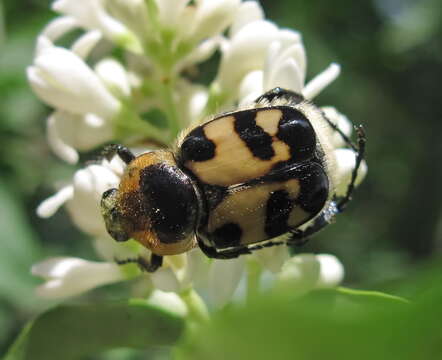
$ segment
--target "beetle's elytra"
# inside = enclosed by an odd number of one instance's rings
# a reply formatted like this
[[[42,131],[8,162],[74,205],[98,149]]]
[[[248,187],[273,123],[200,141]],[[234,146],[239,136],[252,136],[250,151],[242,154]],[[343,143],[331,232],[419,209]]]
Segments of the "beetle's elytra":
[[[332,217],[342,211],[352,193],[357,171],[364,155],[365,138],[361,127],[358,132],[358,146],[354,145],[314,104],[303,99],[301,95],[277,87],[256,99],[254,107],[221,114],[191,130],[178,142],[175,151],[158,150],[135,157],[128,149],[120,145],[112,145],[106,149],[107,156],[119,155],[127,164],[118,189],[110,189],[103,194],[101,207],[108,233],[118,242],[133,238],[152,251],[151,261],[136,260],[146,271],[154,271],[162,264],[162,256],[183,253],[198,245],[208,257],[226,259],[236,257],[264,247],[282,244],[299,244],[331,222]],[[331,154],[330,133],[337,131],[346,143],[356,151],[356,163],[346,196],[338,199],[334,192],[335,180],[333,175],[334,159]]]

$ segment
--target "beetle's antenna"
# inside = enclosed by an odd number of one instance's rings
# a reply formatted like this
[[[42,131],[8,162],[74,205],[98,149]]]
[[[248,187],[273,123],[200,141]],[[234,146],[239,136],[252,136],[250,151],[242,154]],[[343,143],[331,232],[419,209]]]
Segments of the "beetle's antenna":
[[[366,137],[364,129],[362,125],[358,125],[360,126],[355,126],[355,130],[357,134],[358,138],[358,146],[355,150],[356,154],[356,159],[355,166],[352,172],[352,175],[350,183],[347,189],[346,195],[337,203],[337,208],[339,212],[342,212],[345,208],[347,204],[351,199],[351,196],[354,190],[357,174],[359,169],[365,153]]]
[[[344,132],[323,113],[323,115],[330,127],[340,135],[346,144],[347,145],[354,151],[357,152],[359,152],[359,146],[355,145],[347,135],[343,133]],[[355,128],[357,132],[357,128],[355,126]]]

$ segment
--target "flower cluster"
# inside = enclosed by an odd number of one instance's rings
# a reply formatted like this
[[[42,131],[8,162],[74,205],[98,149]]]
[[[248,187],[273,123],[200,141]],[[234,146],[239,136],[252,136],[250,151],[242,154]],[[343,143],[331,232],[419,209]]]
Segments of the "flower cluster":
[[[203,121],[208,115],[247,104],[264,92],[278,86],[297,92],[311,100],[339,75],[340,67],[334,63],[306,84],[306,56],[300,33],[280,28],[264,18],[263,10],[257,2],[236,0],[56,0],[51,7],[61,15],[49,23],[38,37],[34,61],[27,69],[28,80],[36,95],[54,109],[47,119],[47,133],[49,146],[62,160],[74,164],[78,162],[80,152],[91,150],[110,142],[124,143],[137,153],[149,151],[154,147],[169,147],[179,132],[191,124]],[[125,165],[117,158],[89,165],[77,171],[71,181],[38,207],[40,217],[49,217],[64,204],[76,226],[93,238],[96,250],[104,261],[93,262],[75,258],[53,258],[34,265],[33,273],[48,280],[37,289],[40,295],[53,298],[72,296],[101,285],[137,277],[150,284],[157,302],[159,292],[183,294],[191,288],[202,289],[217,306],[230,300],[242,277],[246,264],[244,257],[228,261],[208,261],[197,248],[183,255],[167,256],[163,268],[148,276],[132,264],[118,265],[115,261],[148,255],[148,251],[136,242],[116,243],[106,232],[99,208],[102,193],[109,188],[117,187]],[[301,294],[316,287],[335,286],[343,279],[343,266],[331,255],[300,255],[290,258],[285,246],[259,251],[249,262],[259,262],[273,277],[275,286],[290,286]],[[355,162],[354,150],[343,148],[342,138],[332,134],[337,166],[338,194],[343,194],[349,182]],[[208,86],[198,83],[198,66],[216,54],[220,54],[220,63],[215,77]],[[333,108],[322,108],[325,113],[347,136],[352,130],[348,120]],[[66,35],[75,31],[81,33],[73,43],[66,47]],[[364,163],[358,177],[360,183],[367,169]]]

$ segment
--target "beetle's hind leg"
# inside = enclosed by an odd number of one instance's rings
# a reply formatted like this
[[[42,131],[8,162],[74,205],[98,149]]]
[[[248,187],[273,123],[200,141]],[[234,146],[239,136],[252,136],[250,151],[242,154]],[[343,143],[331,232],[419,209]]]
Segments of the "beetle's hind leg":
[[[123,161],[127,164],[128,164],[133,160],[135,159],[135,155],[126,147],[122,145],[118,144],[111,144],[106,146],[105,146],[101,153],[103,157],[110,161],[114,155],[118,155],[121,159]]]
[[[333,222],[334,216],[340,212],[339,208],[335,201],[331,201],[329,205],[324,209],[322,211],[309,226],[302,230],[296,229],[290,231],[291,235],[287,242],[287,246],[301,246],[305,244],[309,239],[313,235],[321,230],[328,225]]]
[[[151,254],[150,261],[149,261],[144,258],[140,256],[136,258],[132,258],[121,260],[115,259],[115,261],[118,265],[122,265],[130,263],[134,263],[138,265],[141,270],[144,271],[151,273],[155,272],[159,268],[162,266],[163,260],[163,256],[160,256],[155,254]]]

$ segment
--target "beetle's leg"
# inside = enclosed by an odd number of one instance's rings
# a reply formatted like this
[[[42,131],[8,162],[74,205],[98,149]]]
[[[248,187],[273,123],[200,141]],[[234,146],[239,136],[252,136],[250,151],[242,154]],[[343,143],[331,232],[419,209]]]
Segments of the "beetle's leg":
[[[284,99],[288,101],[293,104],[297,104],[303,101],[305,99],[302,95],[292,91],[280,88],[281,87],[277,87],[259,96],[255,101],[255,103],[259,103],[263,101],[271,102],[276,99]]]
[[[118,265],[122,265],[130,263],[136,263],[142,271],[150,272],[150,273],[154,272],[159,268],[162,266],[163,260],[163,256],[160,256],[152,253],[151,256],[150,261],[149,261],[144,258],[140,256],[136,258],[132,258],[121,260],[115,259],[115,261]]]
[[[121,159],[123,161],[127,164],[129,164],[134,158],[135,160],[135,155],[126,147],[122,145],[118,144],[112,144],[105,146],[102,152],[102,156],[108,160],[110,161],[115,154],[117,154]]]
[[[198,236],[197,239],[200,248],[204,253],[207,257],[211,258],[220,259],[231,259],[236,258],[242,255],[250,254],[252,252],[246,247],[240,247],[236,249],[232,250],[228,250],[223,252],[218,252],[215,248],[207,246]]]
[[[345,208],[347,204],[351,199],[351,196],[354,190],[356,178],[357,178],[357,174],[365,154],[366,136],[362,125],[355,128],[357,133],[358,139],[358,148],[357,150],[355,166],[352,172],[352,177],[347,189],[346,195],[337,203],[337,208],[339,212],[342,212]]]
[[[303,230],[295,229],[290,231],[291,237],[286,241],[287,245],[292,245],[301,246],[305,244],[309,239],[313,235],[328,225],[333,222],[333,219],[336,214],[339,213],[339,210],[336,203],[332,201],[327,208],[324,209],[308,227]]]

